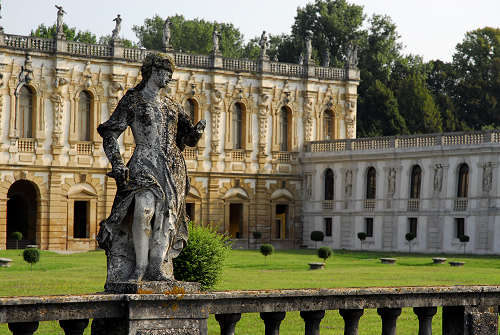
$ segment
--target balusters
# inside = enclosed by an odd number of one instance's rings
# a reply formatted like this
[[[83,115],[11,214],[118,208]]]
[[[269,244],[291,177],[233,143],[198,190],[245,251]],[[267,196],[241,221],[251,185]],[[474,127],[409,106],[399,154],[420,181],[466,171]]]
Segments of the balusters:
[[[65,335],[83,335],[84,331],[88,325],[90,320],[86,319],[76,319],[74,320],[60,320],[59,323],[61,327],[64,331]]]
[[[365,311],[362,309],[341,309],[340,308],[339,313],[342,317],[344,320],[345,327],[344,328],[344,335],[356,335],[358,334],[358,330],[359,320]]]
[[[300,316],[304,319],[305,323],[305,335],[318,335],[320,334],[319,327],[321,321],[325,314],[325,310],[319,310],[317,311],[302,311],[300,312]]]
[[[377,313],[381,316],[382,320],[382,335],[396,335],[396,322],[401,313],[401,308],[378,308]]]
[[[265,335],[279,335],[279,331],[280,325],[283,319],[285,318],[286,312],[262,312],[261,311],[260,316],[264,321],[265,327]]]
[[[234,335],[235,333],[235,328],[236,324],[241,318],[241,314],[239,313],[231,313],[229,314],[216,314],[215,317],[219,324],[220,325],[221,335]]]
[[[414,312],[417,316],[419,320],[419,331],[418,335],[432,335],[432,319],[434,315],[435,315],[437,311],[437,307],[414,307],[413,310]]]
[[[15,335],[33,335],[34,333],[38,328],[39,322],[35,321],[36,322],[24,322],[8,323],[8,327],[11,332]]]

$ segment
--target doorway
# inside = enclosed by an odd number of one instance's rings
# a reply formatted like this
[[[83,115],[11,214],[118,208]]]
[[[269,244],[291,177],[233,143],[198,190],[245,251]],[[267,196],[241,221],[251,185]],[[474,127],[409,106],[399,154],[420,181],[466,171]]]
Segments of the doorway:
[[[276,206],[275,221],[275,234],[274,238],[277,239],[289,239],[289,234],[288,211],[288,205],[284,204],[277,204]]]
[[[238,239],[243,237],[243,204],[237,203],[231,203],[229,210],[229,231],[231,238],[235,238]]]
[[[7,201],[7,248],[12,249],[17,247],[22,248],[30,244],[36,244],[37,207],[38,203],[38,199],[36,187],[34,184],[26,180],[20,180],[12,184],[7,193],[8,200]],[[17,243],[17,241],[11,237],[13,232],[20,232],[22,235],[22,240]]]

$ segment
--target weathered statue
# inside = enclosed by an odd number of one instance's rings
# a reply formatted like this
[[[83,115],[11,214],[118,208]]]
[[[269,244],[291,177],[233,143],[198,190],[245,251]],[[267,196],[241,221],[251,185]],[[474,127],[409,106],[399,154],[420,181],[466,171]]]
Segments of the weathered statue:
[[[268,39],[266,33],[266,31],[263,31],[260,38],[259,43],[259,45],[261,49],[260,54],[260,58],[267,58],[267,50],[269,46]]]
[[[112,39],[114,40],[118,38],[121,30],[121,25],[122,19],[120,16],[120,14],[117,14],[117,17],[114,19],[113,20],[115,23],[115,27],[112,32]]]
[[[194,126],[182,107],[168,96],[164,97],[159,92],[171,81],[174,68],[174,60],[167,54],[147,54],[141,69],[142,80],[135,88],[131,89],[123,96],[109,120],[98,126],[98,132],[103,138],[104,150],[112,166],[112,170],[108,175],[116,180],[117,190],[110,216],[100,224],[100,229],[97,239],[100,247],[106,250],[108,261],[108,275],[106,285],[113,282],[159,281],[173,280],[172,259],[178,255],[186,244],[188,236],[187,226],[188,220],[185,209],[185,198],[189,190],[189,184],[185,162],[182,153],[186,145],[195,147],[205,128],[205,120],[200,121]],[[120,154],[117,138],[130,126],[134,137],[136,148],[130,161],[125,165]]]
[[[309,63],[312,58],[312,33],[311,31],[307,31],[305,35],[305,60]]]
[[[219,42],[221,37],[221,33],[217,31],[217,26],[214,26],[213,35],[212,33],[213,45],[213,53],[215,53],[216,54],[220,52],[219,47]]]
[[[66,12],[64,11],[62,6],[58,6],[56,5],[54,6],[58,9],[57,16],[56,26],[57,34],[63,34],[63,17]]]
[[[348,45],[346,54],[347,66],[351,68],[353,68],[357,67],[358,63],[358,46],[351,42]]]
[[[163,47],[165,50],[171,48],[170,42],[171,36],[171,25],[173,24],[170,19],[171,18],[167,18],[164,23],[163,27],[162,42]]]

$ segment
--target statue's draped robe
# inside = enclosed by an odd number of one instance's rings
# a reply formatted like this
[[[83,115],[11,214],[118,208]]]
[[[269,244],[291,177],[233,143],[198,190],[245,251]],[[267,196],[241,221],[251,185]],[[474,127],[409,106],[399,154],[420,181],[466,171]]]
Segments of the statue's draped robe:
[[[165,248],[167,262],[178,255],[186,243],[188,238],[187,219],[185,209],[185,198],[189,191],[186,165],[182,153],[185,145],[195,146],[201,135],[194,127],[189,117],[180,106],[168,97],[152,101],[146,101],[138,90],[130,89],[121,100],[109,120],[99,126],[98,131],[103,138],[111,136],[117,139],[130,125],[136,145],[133,155],[127,165],[129,169],[129,179],[127,183],[118,186],[110,216],[100,224],[100,229],[97,239],[100,246],[108,252],[108,281],[124,281],[133,269],[135,258],[133,250],[131,226],[132,222],[134,197],[139,192],[148,190],[155,195],[155,213],[151,223],[150,248]],[[110,274],[110,266],[121,266],[122,270]]]

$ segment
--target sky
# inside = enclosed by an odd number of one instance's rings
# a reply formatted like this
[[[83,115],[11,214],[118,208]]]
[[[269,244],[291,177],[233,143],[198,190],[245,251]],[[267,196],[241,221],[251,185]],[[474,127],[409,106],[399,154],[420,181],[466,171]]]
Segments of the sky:
[[[273,34],[289,33],[295,17],[297,8],[305,6],[310,0],[165,0],[161,1],[147,0],[83,0],[0,0],[2,6],[0,24],[8,34],[28,35],[40,22],[49,25],[55,23],[57,10],[54,5],[62,5],[67,13],[64,18],[65,23],[80,30],[89,30],[98,36],[110,34],[114,26],[113,20],[118,13],[123,18],[121,36],[135,41],[136,37],[132,30],[133,25],[142,25],[146,17],[151,17],[157,14],[165,18],[171,15],[180,14],[188,19],[201,18],[209,21],[228,22],[233,23],[244,35],[246,40],[260,35],[263,30]],[[364,6],[364,13],[368,16],[375,14],[382,14],[390,16],[396,24],[404,47],[404,52],[423,56],[425,61],[436,59],[451,61],[456,45],[461,42],[466,32],[487,26],[500,27],[500,0],[347,0],[351,3]]]

